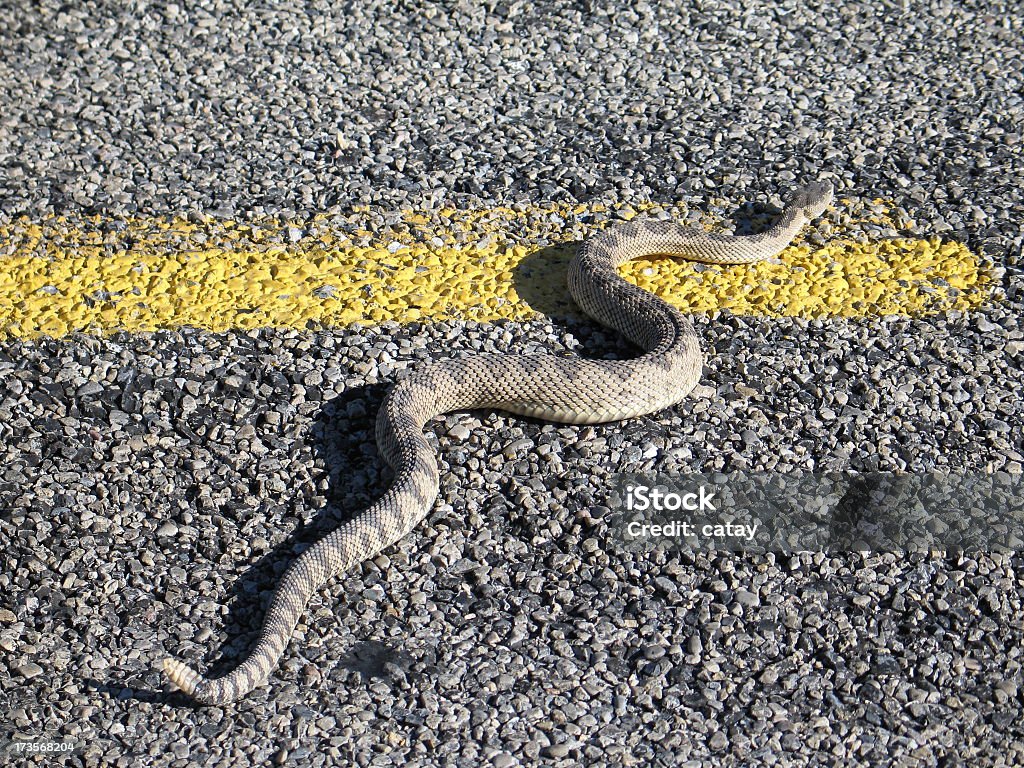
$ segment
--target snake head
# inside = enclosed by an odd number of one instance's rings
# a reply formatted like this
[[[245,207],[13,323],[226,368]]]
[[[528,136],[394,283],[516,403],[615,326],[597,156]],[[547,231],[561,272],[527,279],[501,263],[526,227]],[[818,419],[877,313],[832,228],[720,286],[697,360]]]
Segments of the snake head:
[[[798,209],[807,220],[811,220],[820,216],[832,201],[834,192],[833,185],[828,182],[814,182],[800,188],[794,193],[786,208]]]

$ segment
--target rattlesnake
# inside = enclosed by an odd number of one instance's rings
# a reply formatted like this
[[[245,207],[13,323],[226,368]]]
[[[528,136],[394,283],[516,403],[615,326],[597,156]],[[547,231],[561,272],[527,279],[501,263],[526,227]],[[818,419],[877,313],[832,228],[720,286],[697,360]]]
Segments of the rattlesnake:
[[[616,267],[638,256],[661,254],[718,264],[751,263],[773,256],[786,247],[803,225],[821,214],[831,201],[833,190],[829,183],[813,183],[798,190],[775,223],[764,232],[750,236],[712,234],[663,221],[640,218],[603,231],[586,240],[568,267],[568,289],[579,306],[594,319],[621,332],[647,353],[631,360],[570,359],[552,355],[524,356],[481,354],[431,364],[396,384],[381,407],[375,428],[380,453],[394,470],[394,482],[379,501],[311,546],[292,563],[275,591],[259,639],[247,658],[228,675],[209,680],[177,660],[164,659],[163,670],[172,683],[197,701],[218,705],[236,700],[267,680],[285,649],[310,596],[334,576],[371,557],[405,536],[427,515],[438,493],[439,475],[434,455],[422,432],[427,421],[448,411],[489,407],[557,422],[584,424],[616,421],[657,411],[680,402],[697,384],[704,362],[691,320],[667,303],[618,276]]]

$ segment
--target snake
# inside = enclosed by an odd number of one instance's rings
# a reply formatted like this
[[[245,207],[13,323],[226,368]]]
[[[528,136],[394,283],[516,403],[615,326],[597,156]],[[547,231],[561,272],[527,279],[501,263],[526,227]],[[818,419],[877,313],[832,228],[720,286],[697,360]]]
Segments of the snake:
[[[311,545],[288,566],[273,594],[258,638],[243,661],[223,676],[210,679],[175,658],[163,659],[162,670],[171,684],[196,702],[216,706],[232,703],[266,682],[282,657],[310,597],[336,576],[383,551],[411,532],[428,515],[439,492],[439,466],[423,431],[429,421],[451,411],[489,408],[549,421],[580,425],[613,422],[657,412],[680,403],[697,386],[705,362],[692,320],[669,303],[621,277],[616,268],[632,259],[651,256],[668,256],[712,264],[748,264],[776,256],[788,246],[803,226],[822,214],[833,200],[833,186],[818,180],[796,189],[775,221],[766,229],[753,235],[716,234],[667,220],[639,217],[602,230],[583,241],[567,268],[568,291],[581,309],[593,319],[617,331],[643,351],[631,359],[592,359],[544,354],[519,355],[483,353],[431,363],[398,381],[386,396],[376,419],[375,434],[379,452],[394,472],[389,488],[376,502]]]

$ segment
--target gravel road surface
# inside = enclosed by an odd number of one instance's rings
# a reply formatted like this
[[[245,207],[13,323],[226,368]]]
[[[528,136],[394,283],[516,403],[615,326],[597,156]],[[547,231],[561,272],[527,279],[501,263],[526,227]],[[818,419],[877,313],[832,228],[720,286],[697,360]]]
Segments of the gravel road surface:
[[[317,594],[271,682],[228,709],[199,708],[166,689],[156,665],[169,654],[224,672],[250,647],[275,582],[296,551],[378,496],[389,479],[371,439],[374,414],[389,383],[424,361],[479,350],[630,354],[614,334],[573,316],[494,325],[458,321],[216,333],[198,329],[0,341],[0,735],[16,764],[121,765],[656,765],[1019,765],[1024,763],[1024,563],[1018,553],[623,553],[600,514],[611,474],[778,468],[1021,473],[1024,144],[1024,22],[1015,4],[992,2],[779,2],[763,8],[737,2],[417,2],[281,4],[8,2],[0,6],[0,222],[177,217],[300,221],[368,206],[376,213],[559,203],[734,202],[777,200],[799,181],[828,177],[847,201],[891,200],[903,224],[860,235],[940,238],[965,244],[990,267],[993,299],[979,310],[916,317],[770,318],[713,314],[696,318],[709,358],[701,390],[677,409],[616,425],[576,429],[488,413],[448,415],[430,429],[442,466],[440,503],[413,535]],[[26,744],[74,744],[62,758],[26,752]]]

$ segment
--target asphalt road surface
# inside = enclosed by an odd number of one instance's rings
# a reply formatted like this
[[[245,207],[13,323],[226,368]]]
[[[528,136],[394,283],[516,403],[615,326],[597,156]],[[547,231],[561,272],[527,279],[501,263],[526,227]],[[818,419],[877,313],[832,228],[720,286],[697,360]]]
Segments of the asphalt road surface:
[[[0,736],[15,764],[292,765],[1018,765],[1024,762],[1020,537],[1008,552],[877,546],[874,551],[661,551],[623,547],[605,512],[617,474],[760,471],[945,472],[967,477],[1021,474],[1023,97],[1022,16],[1014,4],[991,2],[772,3],[422,2],[64,4],[20,1],[0,6],[0,554]],[[219,673],[231,668],[254,641],[273,585],[297,551],[381,494],[390,478],[373,445],[373,418],[387,387],[417,365],[476,350],[630,355],[614,334],[568,310],[556,266],[585,234],[636,212],[691,218],[712,227],[760,227],[798,183],[820,178],[837,185],[836,206],[805,232],[797,258],[826,259],[810,288],[784,295],[767,274],[731,273],[695,321],[709,356],[700,390],[683,404],[653,416],[601,427],[563,427],[487,412],[444,416],[428,428],[442,467],[440,502],[412,535],[316,594],[271,681],[229,708],[199,708],[166,687],[157,666],[169,654]],[[424,274],[470,275],[467,283],[426,286]],[[741,307],[736,294],[769,297]]]

